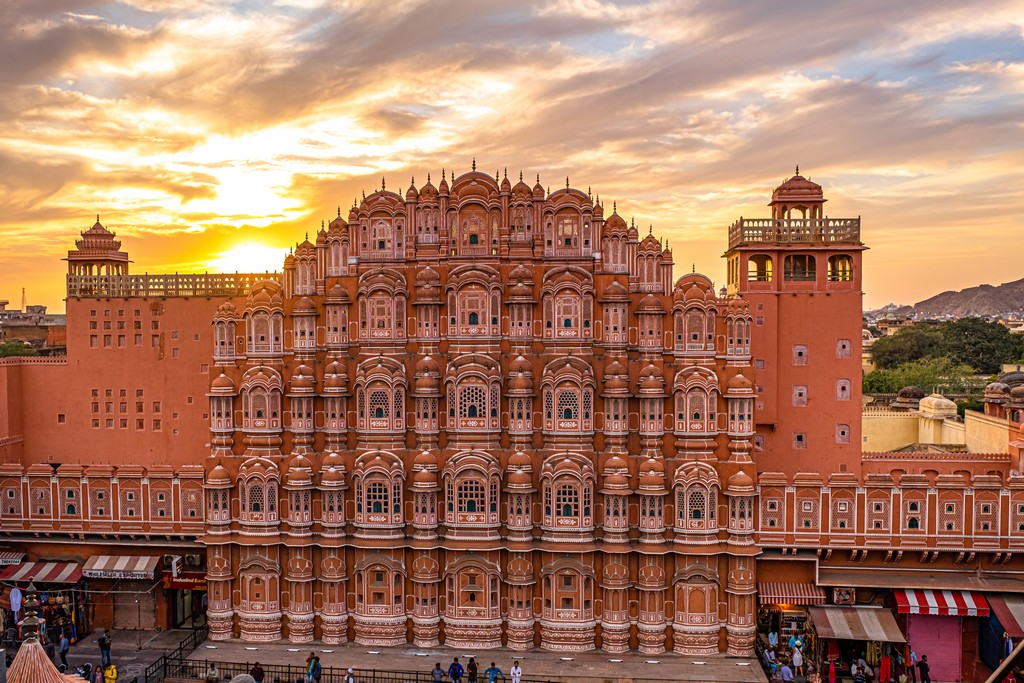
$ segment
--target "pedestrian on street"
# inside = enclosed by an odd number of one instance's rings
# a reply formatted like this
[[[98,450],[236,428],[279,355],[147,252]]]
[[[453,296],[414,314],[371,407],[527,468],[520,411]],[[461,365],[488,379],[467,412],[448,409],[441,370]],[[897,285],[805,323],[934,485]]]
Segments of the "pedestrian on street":
[[[350,666],[347,670],[344,680],[345,683],[354,683],[355,679],[354,678],[354,670]]]
[[[467,679],[468,683],[477,683],[478,675],[478,666],[476,662],[474,657],[471,657],[467,665],[466,669]]]
[[[917,665],[920,676],[920,683],[931,683],[930,672],[930,668],[927,655],[921,655],[920,660]]]
[[[510,672],[511,679],[512,683],[521,683],[522,671],[521,667],[518,661],[514,660],[511,667]]]
[[[104,673],[104,683],[117,683],[118,673],[115,665],[111,663],[106,666]]]
[[[458,658],[456,656],[448,669],[448,675],[453,683],[460,683],[461,680],[465,672],[464,667],[459,662]]]
[[[70,643],[63,630],[60,634],[59,643],[59,648],[60,658],[65,672],[68,668],[67,655],[70,648]]]
[[[909,670],[910,678],[913,683],[916,683],[917,679],[917,665],[919,660],[916,652],[913,647],[908,645],[909,653]]]
[[[440,683],[446,674],[444,670],[441,667],[439,661],[435,666],[431,673],[432,681],[435,683]]]
[[[264,670],[259,662],[256,662],[250,671],[250,674],[256,683],[263,683],[264,678],[265,674]]]
[[[312,670],[312,674],[314,683],[318,683],[321,679],[322,673],[322,667],[319,656],[315,656],[313,661]]]
[[[495,683],[499,676],[504,680],[505,676],[501,669],[497,667],[495,663],[491,661],[490,667],[485,671],[485,675],[487,679],[487,683]]]
[[[103,631],[98,639],[98,643],[101,655],[101,666],[105,668],[111,664],[111,651],[112,639],[108,631]]]
[[[315,652],[310,652],[309,656],[307,657],[305,671],[306,683],[313,683],[313,668],[316,657]]]
[[[94,668],[90,683],[104,683],[104,673],[102,665],[96,665]]]
[[[801,649],[798,648],[793,651],[792,661],[795,675],[804,676],[804,666],[803,657]]]

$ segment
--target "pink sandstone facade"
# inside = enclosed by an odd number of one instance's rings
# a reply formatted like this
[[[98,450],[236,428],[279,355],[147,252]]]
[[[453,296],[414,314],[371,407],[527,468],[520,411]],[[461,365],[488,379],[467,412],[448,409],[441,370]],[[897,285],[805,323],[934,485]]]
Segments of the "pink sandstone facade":
[[[195,552],[203,545],[211,638],[496,647],[750,655],[754,651],[758,582],[805,582],[847,591],[936,585],[977,588],[976,575],[997,591],[1024,577],[1024,479],[1007,453],[946,456],[927,453],[862,454],[860,444],[861,239],[859,218],[827,218],[821,187],[797,174],[773,192],[770,219],[741,219],[728,230],[726,288],[720,293],[698,272],[673,279],[671,251],[583,192],[567,187],[554,192],[473,171],[439,184],[373,193],[289,254],[281,275],[131,276],[119,242],[97,221],[68,256],[68,359],[0,361],[0,527],[34,559],[57,553],[82,559],[109,542],[125,554]],[[993,387],[990,409],[1008,421],[1008,434],[1018,434],[1024,387]]]

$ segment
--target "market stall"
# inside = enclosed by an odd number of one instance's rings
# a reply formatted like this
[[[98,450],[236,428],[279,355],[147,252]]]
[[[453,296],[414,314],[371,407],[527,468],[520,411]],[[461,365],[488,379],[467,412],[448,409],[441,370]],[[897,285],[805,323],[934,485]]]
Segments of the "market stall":
[[[90,585],[94,592],[95,614],[98,625],[117,629],[150,630],[156,628],[156,590],[157,585],[156,570],[162,559],[160,556],[94,555],[88,559],[83,569],[83,575],[92,580]]]
[[[965,620],[986,617],[990,614],[989,604],[981,593],[968,591],[899,589],[894,591],[898,612],[907,615],[907,637],[918,656],[927,655],[932,677],[936,680],[951,681],[970,680],[971,675],[963,672],[963,653],[976,651],[977,624],[971,624],[970,637],[965,638]],[[969,667],[973,673],[973,658]]]
[[[891,669],[896,659],[898,645],[906,642],[890,610],[882,607],[865,606],[826,606],[809,608],[812,625],[817,638],[816,657],[821,664],[822,678],[826,677],[830,664],[834,664],[838,674],[849,675],[850,663],[855,663],[862,656],[869,662],[876,673],[876,680],[884,680],[882,673]]]
[[[39,601],[39,616],[45,620],[44,635],[47,640],[56,640],[63,630],[73,642],[89,631],[86,608],[87,598],[81,566],[73,562],[23,562],[3,568],[0,572],[0,584],[4,584],[5,601],[12,606],[11,612],[16,613],[15,607],[20,607],[21,591],[31,583],[36,587]]]
[[[824,590],[810,583],[782,582],[759,582],[758,587],[758,639],[762,647],[766,646],[768,634],[773,632],[779,634],[779,643],[783,651],[788,650],[788,644],[792,637],[801,640],[804,652],[813,652],[813,633],[809,622],[808,607],[814,605],[824,605],[827,599]]]

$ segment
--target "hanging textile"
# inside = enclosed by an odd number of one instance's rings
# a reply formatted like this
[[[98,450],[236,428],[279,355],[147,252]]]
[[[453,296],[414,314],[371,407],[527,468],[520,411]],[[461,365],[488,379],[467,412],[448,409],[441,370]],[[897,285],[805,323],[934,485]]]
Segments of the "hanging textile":
[[[839,652],[838,641],[831,639],[827,640],[828,645],[827,650],[827,660],[834,662],[839,659]]]
[[[10,598],[12,611],[17,615],[21,608],[22,604],[22,593],[20,589],[16,587],[11,589]]]

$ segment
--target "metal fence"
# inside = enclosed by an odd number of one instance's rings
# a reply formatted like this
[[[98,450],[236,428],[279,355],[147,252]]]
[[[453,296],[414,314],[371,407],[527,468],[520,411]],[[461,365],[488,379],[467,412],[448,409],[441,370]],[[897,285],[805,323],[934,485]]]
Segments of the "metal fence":
[[[207,639],[208,631],[203,627],[194,630],[183,640],[175,650],[162,656],[148,666],[143,673],[119,683],[157,683],[167,678],[189,679],[206,682],[208,670],[212,662],[217,671],[216,677],[217,683],[224,683],[241,674],[249,674],[255,662],[226,662],[203,659],[187,659]],[[412,671],[353,668],[355,682],[360,683],[432,683],[430,660],[424,658],[426,666],[430,668],[423,671]],[[265,674],[263,683],[305,683],[305,667],[301,664],[261,664]],[[347,667],[323,667],[319,683],[344,683]],[[522,677],[522,683],[551,683],[548,679]],[[486,667],[481,666],[479,680],[486,681],[483,672]],[[506,670],[505,681],[511,680]]]

